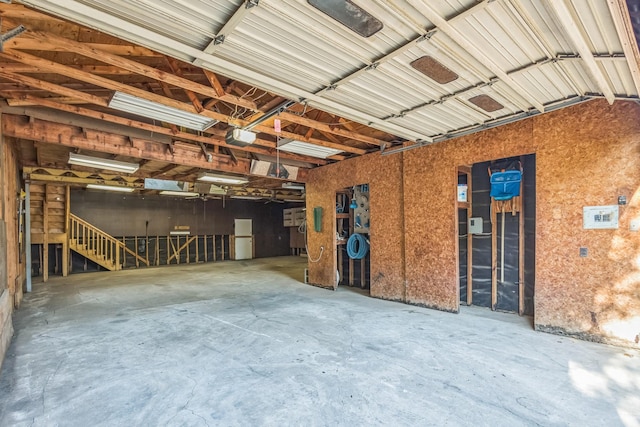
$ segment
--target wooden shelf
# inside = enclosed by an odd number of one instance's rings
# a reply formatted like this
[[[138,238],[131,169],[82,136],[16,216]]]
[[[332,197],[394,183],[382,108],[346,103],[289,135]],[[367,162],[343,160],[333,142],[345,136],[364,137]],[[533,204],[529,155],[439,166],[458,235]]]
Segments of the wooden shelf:
[[[349,213],[336,213],[336,219],[347,219],[351,216],[350,215]]]
[[[457,202],[457,207],[460,209],[468,209],[470,208],[470,204],[467,202]]]

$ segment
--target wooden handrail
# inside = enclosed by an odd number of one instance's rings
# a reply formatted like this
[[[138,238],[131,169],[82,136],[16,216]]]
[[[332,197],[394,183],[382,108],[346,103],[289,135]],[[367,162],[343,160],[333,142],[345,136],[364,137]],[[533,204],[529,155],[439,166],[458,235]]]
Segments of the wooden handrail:
[[[69,223],[68,227],[69,233],[69,239],[78,243],[82,242],[86,249],[93,252],[98,256],[101,256],[115,264],[117,269],[120,269],[120,250],[130,254],[148,266],[149,264],[146,259],[140,256],[135,252],[126,247],[125,243],[120,241],[102,230],[73,214],[69,214]]]

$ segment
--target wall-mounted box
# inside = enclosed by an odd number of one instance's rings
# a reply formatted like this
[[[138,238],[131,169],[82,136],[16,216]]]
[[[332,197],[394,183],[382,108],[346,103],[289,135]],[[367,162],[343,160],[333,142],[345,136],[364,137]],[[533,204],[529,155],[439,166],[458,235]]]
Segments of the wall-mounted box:
[[[468,192],[468,188],[467,184],[458,184],[457,191],[457,201],[460,202],[467,202],[468,200],[467,194]]]
[[[583,229],[618,229],[619,205],[609,205],[607,206],[587,206],[583,207]]]
[[[472,217],[474,218],[469,218],[468,223],[468,234],[482,234],[483,232],[483,218],[481,217]]]

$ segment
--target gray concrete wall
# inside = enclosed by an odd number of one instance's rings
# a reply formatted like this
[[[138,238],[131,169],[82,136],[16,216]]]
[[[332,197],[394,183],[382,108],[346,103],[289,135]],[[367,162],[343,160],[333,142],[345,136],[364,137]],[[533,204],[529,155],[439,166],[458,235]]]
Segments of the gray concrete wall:
[[[289,254],[289,229],[283,226],[283,209],[288,204],[258,202],[232,199],[204,201],[200,199],[189,200],[166,196],[122,194],[81,190],[71,191],[71,212],[106,232],[115,236],[143,236],[147,233],[151,236],[166,236],[176,226],[189,226],[192,234],[206,234],[210,235],[233,234],[234,217],[252,219],[256,243],[256,257],[280,256]]]

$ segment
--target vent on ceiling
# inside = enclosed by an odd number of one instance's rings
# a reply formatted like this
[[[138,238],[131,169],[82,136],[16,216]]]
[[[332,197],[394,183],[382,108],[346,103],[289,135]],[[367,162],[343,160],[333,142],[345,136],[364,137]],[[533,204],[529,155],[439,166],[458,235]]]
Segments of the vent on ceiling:
[[[350,29],[361,36],[366,38],[371,36],[383,28],[382,22],[350,0],[306,0],[309,4]]]
[[[469,99],[468,101],[480,108],[488,112],[496,111],[504,108],[504,106],[489,96],[487,95],[479,95]]]
[[[459,77],[457,74],[442,64],[431,56],[424,56],[413,61],[410,65],[414,68],[440,84],[445,84],[455,80]]]

